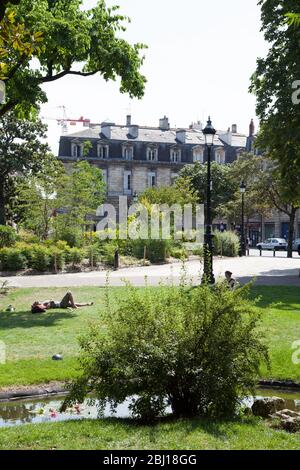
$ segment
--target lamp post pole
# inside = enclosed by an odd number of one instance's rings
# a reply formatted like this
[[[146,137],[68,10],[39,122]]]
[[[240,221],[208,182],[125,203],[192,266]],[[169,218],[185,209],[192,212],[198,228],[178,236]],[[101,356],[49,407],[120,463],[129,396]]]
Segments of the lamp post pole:
[[[244,217],[244,195],[245,197],[246,187],[244,181],[243,181],[240,186],[240,190],[242,198],[242,211],[241,230],[241,256],[245,256],[246,254],[245,236]]]
[[[211,152],[212,150],[214,137],[217,131],[213,128],[210,117],[209,117],[207,125],[203,131],[205,138],[205,143],[207,150],[207,177],[206,200],[205,228],[204,243],[204,273],[202,281],[204,283],[215,284],[215,279],[213,271],[213,244],[212,223],[211,200],[212,183],[211,178]]]

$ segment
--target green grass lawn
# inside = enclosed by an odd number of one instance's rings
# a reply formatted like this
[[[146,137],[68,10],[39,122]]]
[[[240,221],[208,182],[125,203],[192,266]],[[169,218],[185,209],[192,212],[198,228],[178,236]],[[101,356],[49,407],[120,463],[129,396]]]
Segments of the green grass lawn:
[[[94,421],[88,420],[72,422],[31,425],[26,425],[19,427],[0,429],[0,449],[30,450],[47,449],[90,449],[94,450],[98,449],[115,450],[119,449],[184,450],[244,450],[248,449],[267,450],[300,450],[299,434],[290,435],[285,432],[270,429],[264,422],[253,418],[249,418],[241,421],[217,422],[197,419],[189,420],[167,420],[154,426],[141,426],[128,421],[115,419]]]
[[[6,344],[7,363],[0,366],[0,387],[33,384],[73,378],[77,372],[76,355],[78,351],[77,337],[85,332],[89,323],[97,321],[101,326],[101,317],[105,304],[105,289],[94,287],[72,288],[76,300],[80,302],[94,301],[94,306],[71,311],[57,310],[50,311],[46,314],[33,315],[28,311],[33,300],[60,299],[67,290],[62,288],[36,289],[17,289],[10,292],[8,296],[0,298],[0,340]],[[252,293],[253,297],[263,296],[259,304],[264,310],[263,323],[263,328],[270,350],[272,365],[271,373],[264,369],[261,375],[265,378],[292,379],[300,381],[300,366],[292,363],[292,343],[300,339],[300,296],[298,287],[271,287],[255,286]],[[120,297],[126,295],[126,288],[110,288],[110,295],[113,302],[117,302]],[[52,355],[58,353],[64,355],[64,360],[57,362],[51,360]],[[11,303],[17,310],[13,313],[1,311],[6,308]]]

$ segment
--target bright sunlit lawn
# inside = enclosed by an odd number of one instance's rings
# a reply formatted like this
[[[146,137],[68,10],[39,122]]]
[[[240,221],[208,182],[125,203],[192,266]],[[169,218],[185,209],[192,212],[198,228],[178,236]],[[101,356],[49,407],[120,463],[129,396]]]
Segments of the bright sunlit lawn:
[[[33,425],[26,425],[21,427],[5,428],[0,430],[0,449],[30,450],[47,449],[93,450],[100,449],[116,449],[187,450],[254,450],[300,450],[299,434],[291,435],[283,431],[272,430],[261,420],[251,417],[232,421],[216,421],[203,419],[179,420],[164,420],[157,425],[143,426],[129,420],[108,419],[93,421],[89,420]]]
[[[45,300],[49,299],[60,300],[67,290],[62,288],[36,289],[20,289],[12,290],[6,297],[0,297],[0,340],[6,344],[7,363],[0,366],[0,387],[47,383],[51,381],[60,381],[74,377],[77,372],[76,356],[78,352],[78,336],[86,331],[89,323],[97,321],[101,325],[101,313],[105,307],[105,290],[97,287],[84,287],[80,288],[71,288],[77,302],[94,301],[94,306],[71,311],[67,310],[51,310],[45,314],[33,315],[29,312],[31,303],[35,300]],[[262,378],[292,379],[300,381],[300,366],[292,363],[292,345],[294,341],[300,340],[300,302],[299,289],[295,287],[268,287],[258,286],[252,289],[252,297],[263,296],[258,305],[264,309],[263,322],[263,328],[270,350],[272,366],[272,371],[262,370]],[[110,296],[113,302],[117,302],[120,297],[126,295],[126,288],[110,288]],[[51,359],[54,354],[62,354],[64,359],[56,362]],[[16,311],[12,313],[3,311],[10,304],[14,305]]]

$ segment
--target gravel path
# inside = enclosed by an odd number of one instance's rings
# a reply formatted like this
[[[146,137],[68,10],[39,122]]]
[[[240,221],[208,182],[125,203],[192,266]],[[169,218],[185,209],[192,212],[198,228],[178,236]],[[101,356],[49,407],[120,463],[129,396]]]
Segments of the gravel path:
[[[225,270],[229,270],[233,272],[235,277],[242,283],[246,282],[256,277],[257,284],[266,285],[289,285],[300,286],[300,279],[299,275],[300,267],[300,258],[297,254],[293,259],[287,259],[286,253],[278,253],[274,259],[272,253],[264,252],[263,256],[259,258],[257,250],[251,250],[250,256],[243,258],[226,258],[214,260],[214,272],[216,277],[223,277]],[[7,280],[10,286],[21,287],[63,287],[86,286],[105,286],[107,273],[104,271],[96,271],[85,273],[52,274],[46,275],[22,276],[1,277],[0,282]],[[164,265],[141,267],[136,267],[121,269],[115,272],[111,271],[109,275],[109,282],[111,286],[123,286],[125,279],[134,285],[139,286],[143,286],[146,275],[149,285],[157,286],[163,279],[166,283],[168,279],[177,284],[179,283],[182,271],[182,267],[181,263],[174,263]],[[185,263],[187,274],[192,278],[195,285],[199,283],[201,278],[202,268],[201,264],[199,260],[192,260]]]

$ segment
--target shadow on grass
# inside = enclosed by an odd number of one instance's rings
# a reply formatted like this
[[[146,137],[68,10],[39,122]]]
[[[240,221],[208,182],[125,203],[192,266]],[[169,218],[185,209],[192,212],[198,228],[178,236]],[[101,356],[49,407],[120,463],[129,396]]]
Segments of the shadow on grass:
[[[54,326],[62,320],[75,318],[77,315],[73,311],[67,310],[62,311],[56,310],[52,310],[42,314],[33,314],[28,311],[4,312],[0,312],[0,329],[25,328]]]
[[[270,308],[278,310],[293,311],[298,310],[300,315],[300,304],[299,287],[293,286],[281,286],[280,288],[277,286],[260,286],[254,285],[251,289],[251,298],[255,298],[260,297],[257,306],[263,308]]]
[[[111,426],[120,425],[126,428],[126,433],[133,433],[137,430],[143,431],[147,430],[150,442],[154,444],[160,440],[163,433],[166,437],[168,434],[173,435],[174,432],[186,436],[198,431],[209,435],[220,440],[225,440],[229,437],[225,430],[232,425],[253,425],[257,424],[257,419],[253,417],[234,418],[226,420],[215,420],[207,418],[185,418],[179,419],[173,416],[168,416],[170,417],[163,418],[151,424],[128,418],[107,418],[95,420],[82,420],[81,423],[88,421],[94,426],[98,425],[102,427],[104,425]],[[77,423],[75,420],[71,423]],[[77,425],[81,425],[79,421]]]

